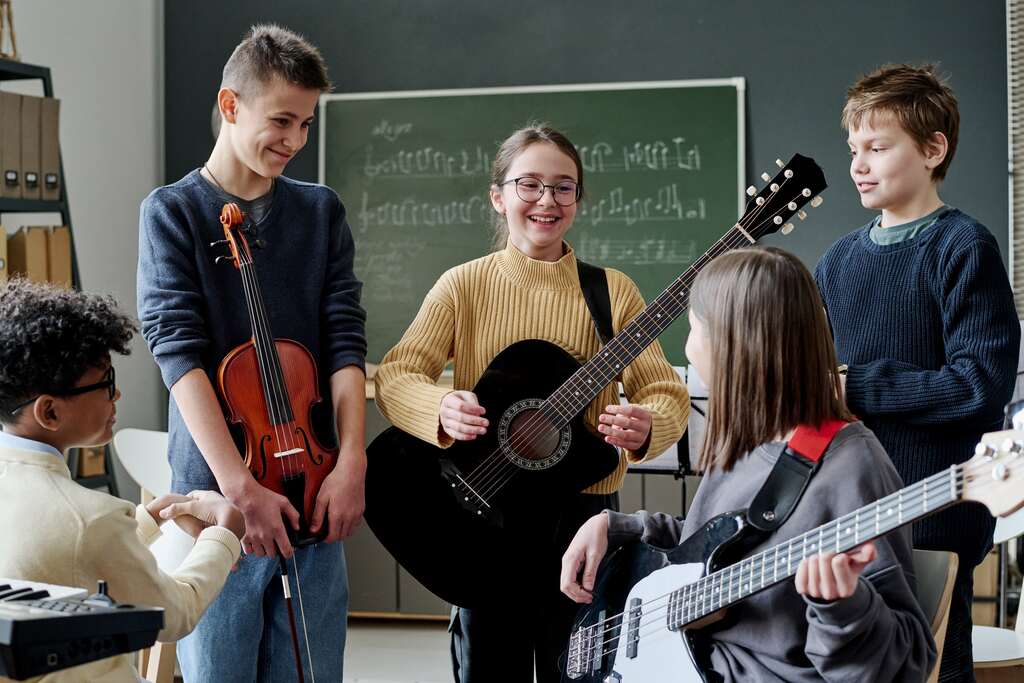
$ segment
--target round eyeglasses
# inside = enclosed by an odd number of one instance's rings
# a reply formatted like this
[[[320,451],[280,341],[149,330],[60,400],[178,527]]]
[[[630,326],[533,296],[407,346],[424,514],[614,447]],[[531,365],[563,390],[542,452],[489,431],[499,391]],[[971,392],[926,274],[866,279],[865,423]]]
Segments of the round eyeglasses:
[[[525,176],[517,178],[510,179],[498,184],[499,188],[509,183],[514,183],[517,196],[523,201],[529,203],[536,203],[540,201],[546,189],[551,189],[554,202],[561,206],[571,206],[579,200],[581,193],[581,187],[577,182],[570,180],[564,180],[552,185],[546,184],[534,177]]]
[[[108,396],[108,400],[113,401],[117,392],[115,371],[113,366],[111,365],[104,374],[101,381],[90,384],[72,388],[52,395],[65,397],[83,394],[99,389],[107,388]],[[20,409],[32,403],[39,398],[40,394],[15,407],[11,412],[12,415],[16,414]]]

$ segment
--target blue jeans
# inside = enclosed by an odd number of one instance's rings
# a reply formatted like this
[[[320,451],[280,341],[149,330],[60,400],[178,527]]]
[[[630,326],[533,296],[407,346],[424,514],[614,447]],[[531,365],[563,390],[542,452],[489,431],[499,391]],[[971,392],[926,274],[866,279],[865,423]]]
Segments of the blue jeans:
[[[290,629],[284,599],[278,559],[246,556],[240,559],[238,569],[230,575],[223,590],[204,615],[195,630],[177,644],[177,655],[185,683],[245,683],[260,682],[285,683],[298,680]],[[300,549],[288,563],[292,600],[306,681],[312,681],[310,659],[317,682],[340,682],[342,678],[348,601],[347,571],[342,543],[313,545]],[[300,578],[302,602],[305,614],[304,626],[296,575]],[[309,634],[307,651],[306,627]]]

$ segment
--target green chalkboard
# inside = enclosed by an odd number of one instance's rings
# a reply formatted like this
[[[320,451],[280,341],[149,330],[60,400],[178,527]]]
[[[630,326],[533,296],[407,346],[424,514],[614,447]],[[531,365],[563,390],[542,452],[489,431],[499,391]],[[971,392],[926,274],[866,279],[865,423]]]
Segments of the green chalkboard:
[[[363,303],[367,310],[368,360],[376,363],[396,343],[413,318],[426,292],[445,269],[486,254],[491,249],[493,212],[488,197],[490,165],[498,146],[512,131],[531,121],[545,121],[568,135],[580,152],[584,165],[585,196],[567,238],[583,261],[624,271],[635,280],[649,302],[734,224],[743,201],[743,79],[628,84],[324,95],[320,113],[320,181],[336,190],[345,204],[356,245],[356,273],[364,282]],[[681,365],[687,327],[684,319],[670,327],[660,339],[671,362]]]

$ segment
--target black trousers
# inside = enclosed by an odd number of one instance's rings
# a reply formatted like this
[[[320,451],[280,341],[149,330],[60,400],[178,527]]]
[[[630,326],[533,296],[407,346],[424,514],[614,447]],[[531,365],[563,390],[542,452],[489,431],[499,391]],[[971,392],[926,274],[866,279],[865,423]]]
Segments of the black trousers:
[[[605,509],[618,509],[618,494],[598,495],[580,493],[570,498],[554,515],[539,521],[530,536],[528,546],[536,555],[535,570],[515,587],[495,586],[496,604],[469,609],[453,608],[450,625],[453,672],[456,683],[532,683],[535,666],[537,683],[553,683],[561,681],[563,664],[559,661],[567,645],[573,622],[580,606],[562,594],[559,589],[561,557],[580,526],[589,518]]]

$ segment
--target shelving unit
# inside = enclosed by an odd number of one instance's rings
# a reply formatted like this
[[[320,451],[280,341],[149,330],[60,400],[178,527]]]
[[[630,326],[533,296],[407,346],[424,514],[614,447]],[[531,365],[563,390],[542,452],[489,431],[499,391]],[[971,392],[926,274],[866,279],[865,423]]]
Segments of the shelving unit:
[[[0,197],[0,215],[11,213],[58,213],[61,217],[62,224],[68,227],[71,237],[72,286],[79,290],[81,286],[71,218],[61,155],[59,179],[60,187],[60,200],[18,199]],[[44,97],[54,97],[50,68],[18,62],[0,58],[0,81],[27,80],[38,80],[42,82]],[[101,475],[75,479],[80,483],[91,488],[106,486],[112,495],[118,495],[117,483],[112,471],[111,453],[108,446],[105,453],[104,464],[105,473]],[[69,456],[69,467],[73,476],[77,474],[79,453],[74,449]]]

